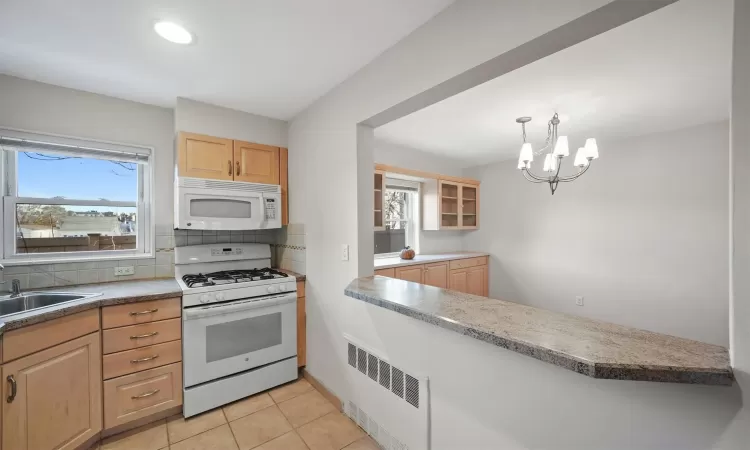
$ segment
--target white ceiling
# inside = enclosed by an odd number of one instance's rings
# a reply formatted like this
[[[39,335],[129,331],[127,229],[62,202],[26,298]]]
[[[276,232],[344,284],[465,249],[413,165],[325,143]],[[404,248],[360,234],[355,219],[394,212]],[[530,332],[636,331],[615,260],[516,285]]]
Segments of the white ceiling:
[[[156,105],[171,107],[179,96],[279,119],[289,119],[450,4],[452,0],[134,0],[121,1],[89,0],[3,0],[0,15],[0,72],[34,80]],[[155,20],[171,20],[182,24],[195,35],[194,45],[181,46],[167,42],[154,33],[152,27]]]
[[[532,116],[533,120],[527,127],[530,142],[539,149],[547,134],[547,122],[556,110],[563,119],[559,135],[569,135],[572,154],[587,138],[596,136],[602,156],[606,155],[606,142],[623,137],[676,129],[729,118],[730,93],[732,0],[682,0],[660,10],[570,48],[381,127],[375,130],[378,139],[459,159],[466,166],[517,158],[521,143],[521,128],[514,120],[520,116]]]

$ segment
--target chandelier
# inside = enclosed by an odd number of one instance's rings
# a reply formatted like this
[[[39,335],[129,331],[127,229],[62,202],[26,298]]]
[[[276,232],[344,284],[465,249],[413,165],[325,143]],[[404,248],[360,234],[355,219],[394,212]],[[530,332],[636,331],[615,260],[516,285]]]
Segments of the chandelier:
[[[517,123],[521,124],[523,137],[523,144],[521,148],[518,166],[526,180],[535,183],[548,183],[552,194],[554,194],[560,182],[571,182],[579,177],[588,170],[591,161],[599,157],[595,138],[587,138],[584,147],[578,149],[573,164],[579,171],[574,175],[561,177],[559,173],[563,158],[569,156],[568,140],[567,136],[558,136],[558,127],[560,120],[557,113],[548,121],[548,133],[544,147],[536,152],[532,151],[532,147],[526,138],[526,123],[531,121],[532,117],[520,117],[516,119]],[[534,154],[538,156],[545,153],[543,171],[548,174],[540,177],[531,172],[531,163],[534,159]]]

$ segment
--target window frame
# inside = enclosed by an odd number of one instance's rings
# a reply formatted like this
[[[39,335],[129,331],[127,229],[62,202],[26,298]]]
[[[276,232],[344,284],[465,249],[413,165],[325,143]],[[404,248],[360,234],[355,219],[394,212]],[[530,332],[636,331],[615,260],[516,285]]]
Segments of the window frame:
[[[419,253],[419,231],[421,224],[421,194],[422,190],[421,183],[415,181],[399,179],[397,178],[387,177],[384,181],[385,191],[392,190],[390,191],[399,190],[392,188],[399,185],[416,190],[404,190],[414,197],[413,207],[410,209],[411,217],[409,221],[412,225],[412,230],[407,230],[407,242],[410,234],[412,236],[410,248],[414,249],[417,254]],[[386,253],[374,254],[374,259],[381,259],[392,258],[400,256],[400,251]],[[383,225],[389,222],[386,218],[384,210],[383,215]],[[391,188],[388,187],[390,182]]]
[[[4,230],[0,239],[0,262],[8,266],[19,265],[128,259],[140,259],[153,258],[155,253],[155,214],[153,189],[154,183],[154,148],[150,147],[91,139],[85,139],[53,134],[5,128],[0,128],[0,136],[11,138],[29,140],[70,147],[70,150],[60,151],[49,150],[53,153],[92,158],[92,154],[110,152],[114,155],[124,153],[144,158],[145,162],[137,164],[137,197],[136,202],[22,197],[17,197],[18,183],[17,174],[18,164],[16,151],[0,149],[0,192],[2,199],[0,206],[0,221]],[[15,221],[16,207],[18,203],[27,204],[120,207],[135,207],[137,216],[136,249],[47,253],[10,254],[14,252],[17,229]]]

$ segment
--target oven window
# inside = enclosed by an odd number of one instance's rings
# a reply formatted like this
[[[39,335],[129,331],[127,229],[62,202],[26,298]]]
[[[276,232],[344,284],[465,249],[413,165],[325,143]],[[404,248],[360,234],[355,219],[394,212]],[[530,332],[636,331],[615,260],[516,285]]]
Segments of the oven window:
[[[208,326],[206,328],[206,362],[212,362],[241,355],[282,344],[282,315],[280,311],[276,313]]]
[[[243,219],[252,217],[251,212],[252,202],[248,201],[221,199],[190,199],[190,217],[197,217],[220,218],[232,218]]]

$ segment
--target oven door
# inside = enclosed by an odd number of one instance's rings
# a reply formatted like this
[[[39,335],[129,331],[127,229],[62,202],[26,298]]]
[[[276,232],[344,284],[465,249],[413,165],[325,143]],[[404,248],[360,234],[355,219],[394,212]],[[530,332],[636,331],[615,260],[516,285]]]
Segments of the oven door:
[[[184,385],[188,387],[295,356],[297,351],[296,308],[296,292],[286,294],[263,297],[256,299],[239,300],[227,303],[188,308],[183,311],[183,345]]]

